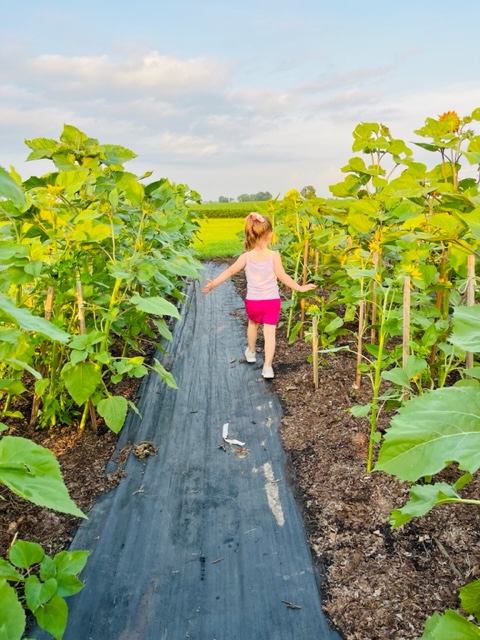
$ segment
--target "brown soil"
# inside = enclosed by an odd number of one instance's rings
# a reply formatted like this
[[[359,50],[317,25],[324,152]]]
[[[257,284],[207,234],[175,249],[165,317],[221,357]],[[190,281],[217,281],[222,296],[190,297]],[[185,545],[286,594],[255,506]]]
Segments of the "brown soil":
[[[100,417],[95,433],[89,424],[83,432],[78,429],[78,420],[74,420],[68,427],[60,425],[53,429],[32,429],[29,425],[29,417],[31,413],[31,403],[22,397],[22,401],[14,407],[26,417],[21,420],[4,419],[3,422],[12,426],[2,434],[24,437],[50,449],[57,458],[70,495],[76,504],[87,515],[97,496],[114,488],[124,474],[124,464],[131,449],[130,442],[115,459],[117,467],[112,473],[106,474],[105,468],[115,448],[118,436],[108,429]],[[6,556],[9,547],[16,538],[40,543],[47,554],[52,556],[69,545],[80,522],[78,518],[39,507],[19,497],[0,484],[0,557]],[[135,402],[139,380],[127,378],[110,388],[115,395],[122,395]],[[142,339],[139,344],[139,350],[127,354],[128,356],[141,355],[150,363],[157,349],[151,339]]]
[[[355,356],[347,351],[326,357],[321,365],[319,390],[314,390],[311,366],[307,361],[310,345],[299,339],[292,345],[288,345],[280,326],[274,367],[276,376],[270,385],[280,398],[284,413],[281,432],[313,555],[322,577],[325,611],[330,620],[346,640],[410,640],[421,636],[425,619],[435,611],[458,607],[457,589],[480,575],[480,511],[475,507],[451,505],[435,509],[426,516],[392,531],[388,523],[390,512],[405,503],[408,486],[383,473],[366,473],[368,426],[365,419],[357,419],[347,412],[352,405],[368,402],[370,393],[367,382],[358,391],[353,388],[355,373]],[[50,448],[57,455],[70,494],[80,508],[88,513],[97,495],[113,488],[123,473],[123,464],[130,451],[129,445],[117,460],[118,469],[107,476],[104,470],[116,443],[116,436],[100,424],[98,434],[88,430],[79,435],[74,425],[51,431],[35,431],[33,439]],[[5,554],[14,537],[40,542],[50,555],[70,544],[78,519],[33,506],[0,486],[0,556]],[[32,437],[25,422],[16,424],[10,433]],[[480,481],[476,478],[468,488],[469,495],[480,495]],[[129,397],[134,397],[135,388],[127,385],[122,392]],[[241,275],[234,280],[241,294],[244,284]],[[451,478],[456,470],[450,470],[441,477]],[[389,423],[385,417],[382,429]]]
[[[357,393],[352,386],[356,369],[355,355],[342,352],[325,360],[320,372],[319,390],[313,388],[311,365],[307,364],[309,345],[299,341],[289,346],[280,336],[274,388],[281,400],[284,411],[281,434],[299,490],[310,545],[324,575],[324,608],[329,618],[347,640],[415,639],[421,636],[426,618],[434,612],[458,607],[457,589],[480,575],[480,512],[477,507],[454,505],[438,507],[424,517],[392,530],[388,522],[391,511],[406,503],[408,485],[382,472],[366,473],[369,426],[366,421],[354,418],[347,410],[351,405],[367,403],[370,399],[367,385]],[[480,492],[478,477],[469,486],[469,494],[478,496]],[[443,473],[444,480],[452,471]]]

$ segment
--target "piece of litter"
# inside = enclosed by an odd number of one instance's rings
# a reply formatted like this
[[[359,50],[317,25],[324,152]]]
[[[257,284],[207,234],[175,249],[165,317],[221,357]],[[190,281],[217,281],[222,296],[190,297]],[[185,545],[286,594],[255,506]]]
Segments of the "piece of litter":
[[[242,447],[246,444],[243,442],[241,442],[235,439],[229,439],[228,436],[228,431],[229,423],[225,423],[223,426],[222,435],[224,441],[229,444],[233,445],[237,445]]]
[[[235,445],[243,447],[246,444],[243,442],[241,442],[235,439],[225,439],[225,442],[231,445]]]

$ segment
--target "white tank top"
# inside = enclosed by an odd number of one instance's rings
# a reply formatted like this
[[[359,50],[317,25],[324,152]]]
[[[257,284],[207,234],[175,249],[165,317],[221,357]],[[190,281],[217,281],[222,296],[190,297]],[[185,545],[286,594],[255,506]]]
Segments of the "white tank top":
[[[247,281],[247,292],[246,299],[251,300],[264,300],[280,298],[277,278],[275,274],[273,258],[275,253],[271,250],[269,255],[266,259],[257,262],[250,259],[250,251],[246,255],[246,263],[245,270]]]

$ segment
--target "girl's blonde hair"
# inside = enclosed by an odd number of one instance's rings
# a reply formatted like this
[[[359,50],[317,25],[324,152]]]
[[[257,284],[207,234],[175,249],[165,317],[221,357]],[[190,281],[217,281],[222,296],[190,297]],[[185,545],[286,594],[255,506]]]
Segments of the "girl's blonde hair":
[[[273,230],[271,220],[267,217],[259,214],[255,212],[251,212],[246,218],[245,223],[245,227],[244,248],[248,251],[254,248],[259,240],[265,236]]]

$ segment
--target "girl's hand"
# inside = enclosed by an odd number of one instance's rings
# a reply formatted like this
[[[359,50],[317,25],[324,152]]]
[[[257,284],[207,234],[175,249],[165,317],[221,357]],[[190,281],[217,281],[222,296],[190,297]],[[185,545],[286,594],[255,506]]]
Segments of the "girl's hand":
[[[304,284],[306,285],[301,285],[299,289],[299,292],[304,293],[308,291],[312,290],[316,288],[316,285],[314,284]]]
[[[213,285],[213,281],[207,279],[207,284],[203,287],[202,292],[203,294],[207,294],[215,287],[211,286]]]

